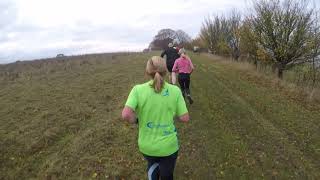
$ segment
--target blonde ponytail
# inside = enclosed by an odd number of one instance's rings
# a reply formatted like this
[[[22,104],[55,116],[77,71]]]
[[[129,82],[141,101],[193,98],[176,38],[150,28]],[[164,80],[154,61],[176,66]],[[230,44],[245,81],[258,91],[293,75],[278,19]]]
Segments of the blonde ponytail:
[[[162,89],[164,84],[162,76],[158,73],[160,72],[156,72],[154,78],[154,80],[152,86],[154,89],[156,93],[160,93]]]
[[[153,56],[152,58],[148,60],[146,68],[146,74],[148,74],[152,79],[153,77],[153,82],[151,85],[151,86],[155,91],[156,93],[160,93],[164,85],[164,77],[166,74],[167,70],[165,60],[158,56]]]

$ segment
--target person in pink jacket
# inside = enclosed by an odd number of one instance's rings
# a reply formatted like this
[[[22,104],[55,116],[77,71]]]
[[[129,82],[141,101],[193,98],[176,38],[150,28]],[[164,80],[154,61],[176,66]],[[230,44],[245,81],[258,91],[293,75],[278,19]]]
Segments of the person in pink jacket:
[[[190,104],[194,103],[193,102],[190,92],[190,76],[194,69],[194,67],[191,60],[186,54],[185,50],[184,49],[180,49],[179,51],[180,57],[175,62],[172,71],[179,74],[178,76],[178,80],[183,96],[188,98]]]

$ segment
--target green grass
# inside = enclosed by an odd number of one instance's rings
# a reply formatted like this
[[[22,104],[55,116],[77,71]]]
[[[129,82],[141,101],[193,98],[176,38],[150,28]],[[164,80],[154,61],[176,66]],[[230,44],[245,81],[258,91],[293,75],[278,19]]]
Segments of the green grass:
[[[120,114],[127,96],[133,85],[147,80],[144,74],[146,60],[153,54],[160,54],[155,52],[150,54],[108,54],[74,57],[61,60],[38,61],[4,66],[0,67],[0,179],[146,179],[146,163],[137,149],[137,127],[121,121]],[[175,173],[176,179],[320,179],[320,105],[316,102],[304,102],[288,89],[274,85],[271,79],[246,70],[233,63],[229,63],[204,55],[191,55],[197,70],[192,74],[191,88],[195,103],[189,107],[191,120],[188,124],[177,123],[178,133],[181,147]]]

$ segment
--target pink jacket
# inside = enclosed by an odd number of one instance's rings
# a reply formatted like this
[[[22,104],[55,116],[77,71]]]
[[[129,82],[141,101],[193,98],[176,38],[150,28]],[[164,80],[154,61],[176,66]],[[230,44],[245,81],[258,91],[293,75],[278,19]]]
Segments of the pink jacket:
[[[194,67],[191,61],[191,59],[185,56],[183,56],[179,58],[175,61],[172,71],[178,73],[176,72],[181,73],[186,73],[190,74],[193,71]]]

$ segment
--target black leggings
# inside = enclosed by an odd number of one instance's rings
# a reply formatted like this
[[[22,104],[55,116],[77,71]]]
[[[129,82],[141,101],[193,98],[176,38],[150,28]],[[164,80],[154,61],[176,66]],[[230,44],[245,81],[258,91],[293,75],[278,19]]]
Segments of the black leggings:
[[[148,174],[148,180],[158,180],[160,176],[161,178],[161,180],[173,180],[173,174],[176,162],[177,157],[178,155],[178,151],[169,156],[163,157],[155,157],[151,156],[143,155],[148,162],[148,166],[147,170]]]
[[[170,72],[171,73],[173,68],[174,64],[170,63],[167,62],[167,68],[168,72]],[[170,74],[170,75],[171,75],[172,74]]]
[[[186,92],[186,94],[190,94],[190,88],[189,90],[190,82],[190,74],[186,73],[179,73],[178,79],[182,93],[183,93],[184,96]]]

